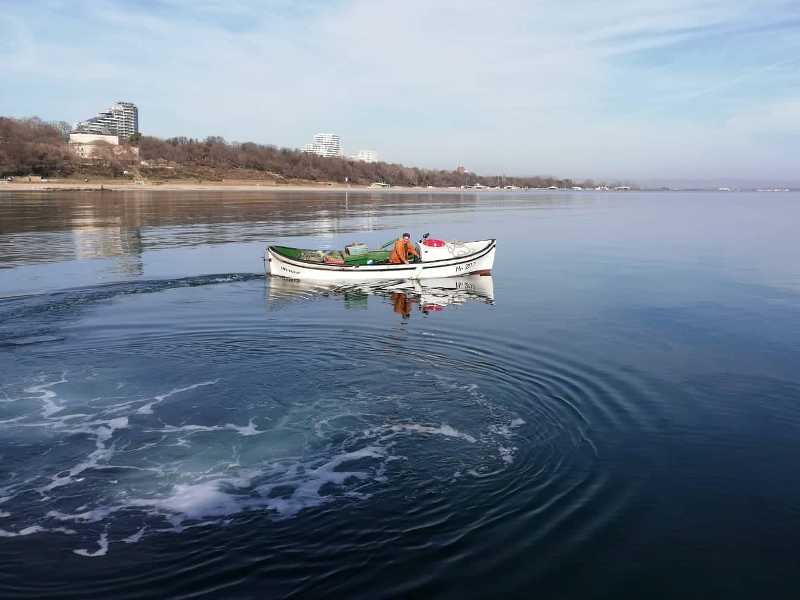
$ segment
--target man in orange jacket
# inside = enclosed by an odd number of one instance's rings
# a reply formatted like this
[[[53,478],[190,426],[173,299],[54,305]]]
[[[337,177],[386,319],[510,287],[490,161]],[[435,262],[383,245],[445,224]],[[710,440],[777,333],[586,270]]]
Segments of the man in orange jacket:
[[[410,262],[408,256],[410,254],[419,259],[419,255],[410,240],[412,234],[408,233],[404,233],[401,239],[395,240],[389,259],[390,264],[402,264]]]

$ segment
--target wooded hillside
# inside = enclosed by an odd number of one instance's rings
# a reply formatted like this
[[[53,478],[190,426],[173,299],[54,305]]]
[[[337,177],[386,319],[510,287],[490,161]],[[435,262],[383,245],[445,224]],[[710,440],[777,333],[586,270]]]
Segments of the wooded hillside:
[[[164,140],[149,136],[138,136],[129,143],[138,145],[141,164],[136,166],[141,175],[166,179],[181,179],[200,178],[213,180],[261,177],[281,182],[308,181],[366,184],[381,182],[396,186],[430,186],[443,187],[482,184],[487,186],[510,185],[524,187],[573,186],[573,180],[550,177],[516,177],[484,176],[456,171],[424,169],[383,162],[368,163],[339,158],[326,158],[296,150],[252,143],[229,143],[220,137],[212,136],[202,140],[179,137]],[[0,117],[0,177],[34,175],[53,177],[87,173],[112,177],[120,176],[127,166],[114,160],[88,161],[71,153],[63,133],[56,125],[48,124],[37,118],[19,119]],[[593,185],[588,181],[579,185]]]
[[[36,118],[20,120],[0,116],[0,176],[37,174],[35,175],[46,175],[60,174],[67,176],[75,171],[75,158],[69,151],[65,140],[59,129]]]

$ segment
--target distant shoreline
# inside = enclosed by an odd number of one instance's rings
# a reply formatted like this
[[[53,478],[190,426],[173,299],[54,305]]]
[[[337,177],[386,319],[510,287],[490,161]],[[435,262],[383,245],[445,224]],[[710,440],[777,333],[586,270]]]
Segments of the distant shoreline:
[[[509,190],[493,188],[455,188],[441,187],[431,188],[400,186],[374,188],[368,185],[360,185],[336,183],[313,184],[309,183],[283,184],[265,183],[256,183],[245,181],[211,182],[204,183],[175,181],[160,183],[144,183],[103,181],[97,182],[79,182],[49,181],[24,183],[0,181],[0,195],[4,192],[135,192],[139,191],[154,192],[266,192],[347,192],[407,192],[426,193],[447,192],[454,193],[509,192]],[[645,189],[627,190],[603,190],[598,193],[665,192],[712,192],[725,193],[748,192],[797,192],[795,188],[750,189],[704,189],[700,188],[672,189]],[[598,191],[590,189],[576,190],[570,189],[518,188],[515,192],[560,192],[581,193]]]
[[[381,188],[371,188],[367,186],[360,186],[341,184],[326,185],[300,184],[284,184],[280,185],[270,184],[259,184],[242,182],[198,183],[183,183],[179,182],[138,184],[134,183],[96,182],[44,182],[22,183],[0,183],[0,192],[47,192],[70,191],[93,192],[168,191],[317,191],[382,191]],[[410,188],[390,188],[394,189],[412,189]]]

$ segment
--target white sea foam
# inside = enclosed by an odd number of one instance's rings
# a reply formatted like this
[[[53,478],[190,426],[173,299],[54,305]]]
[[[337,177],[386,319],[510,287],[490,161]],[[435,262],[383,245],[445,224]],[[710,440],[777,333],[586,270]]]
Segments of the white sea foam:
[[[243,436],[248,436],[259,435],[266,432],[257,429],[252,419],[251,419],[246,426],[240,426],[230,423],[222,425],[209,426],[201,425],[187,425],[177,426],[167,425],[161,428],[155,429],[147,429],[146,432],[161,433],[186,433],[191,434],[203,432],[209,432],[229,430],[234,431]]]
[[[472,435],[462,432],[447,424],[443,424],[437,427],[433,426],[429,426],[413,423],[406,424],[397,424],[388,426],[386,430],[396,433],[418,433],[432,435],[440,435],[445,437],[462,439],[470,443],[476,443],[477,439]]]
[[[233,430],[243,436],[250,436],[259,435],[265,432],[264,431],[258,430],[255,425],[252,419],[250,419],[247,426],[242,427],[231,424],[226,424],[225,427]]]
[[[77,532],[71,529],[61,527],[51,528],[46,528],[38,525],[34,525],[22,529],[16,532],[0,529],[0,537],[5,537],[7,538],[25,536],[46,532],[52,532],[70,535],[76,534]]]
[[[29,394],[40,394],[38,399],[42,402],[43,407],[41,412],[42,416],[46,418],[63,410],[64,406],[56,402],[57,394],[49,388],[68,382],[66,378],[63,374],[60,380],[42,384],[31,386],[25,389],[25,392]]]
[[[85,479],[82,475],[90,469],[123,469],[137,471],[152,471],[159,477],[167,477],[180,471],[180,461],[168,469],[164,466],[114,465],[109,463],[116,451],[115,432],[130,427],[129,415],[151,414],[156,405],[176,395],[204,386],[217,384],[219,380],[205,381],[177,388],[156,396],[151,400],[132,400],[99,406],[99,413],[61,415],[65,408],[52,388],[68,381],[64,375],[60,380],[28,386],[25,390],[29,398],[39,402],[43,408],[35,412],[42,417],[37,421],[27,416],[13,418],[13,427],[37,428],[49,430],[56,434],[68,436],[88,436],[94,443],[94,448],[70,467],[61,469],[42,485],[40,475],[0,490],[0,504],[14,499],[14,494],[23,484],[39,480],[35,485],[24,488],[38,490],[45,507],[50,503],[52,493],[65,486],[81,484]],[[84,524],[107,521],[116,512],[134,507],[151,507],[150,513],[169,514],[173,523],[209,516],[234,514],[251,505],[246,494],[241,496],[228,492],[240,485],[249,485],[250,479],[240,480],[230,477],[216,481],[195,483],[189,474],[189,481],[174,486],[172,492],[161,498],[148,499],[144,502],[129,501],[132,489],[122,488],[111,503],[100,505],[88,503],[71,513],[50,509],[44,516],[52,520]],[[201,431],[227,431],[248,437],[265,433],[256,427],[254,420],[250,418],[245,425],[230,423],[214,426],[200,426],[166,427],[164,433],[176,432],[191,433]],[[0,529],[0,537],[15,537],[47,532],[76,533],[63,527],[48,528],[40,524],[34,524],[24,527]],[[109,538],[106,532],[98,542],[98,548],[78,548],[76,554],[89,557],[102,556],[108,552]],[[146,528],[142,526],[136,533],[123,539],[127,543],[134,543],[140,540]],[[7,523],[17,524],[16,519],[19,514],[15,510],[13,521],[10,512],[2,510],[0,516]],[[149,447],[165,447],[169,445],[157,442],[143,445]],[[126,445],[123,449],[128,456],[135,450]],[[87,402],[92,407],[103,398],[96,398]],[[118,485],[122,482],[118,479],[108,479],[108,483]],[[114,418],[97,418],[107,416]]]
[[[492,433],[508,438],[514,435],[513,430],[518,428],[526,422],[522,419],[518,418],[514,418],[507,424],[495,424],[489,426],[488,430]]]
[[[106,461],[114,455],[114,445],[106,445],[116,430],[128,427],[128,417],[120,417],[106,421],[90,422],[83,427],[70,431],[70,433],[84,433],[95,436],[96,449],[83,461],[67,470],[67,475],[58,474],[51,478],[50,483],[37,489],[41,493],[47,492],[59,487],[73,483],[75,476],[80,474],[87,470],[95,467],[102,461]]]
[[[109,546],[108,536],[105,532],[100,535],[98,540],[98,544],[99,548],[93,552],[86,549],[78,549],[72,550],[75,554],[86,557],[97,557],[104,556],[107,554]]]
[[[466,473],[475,478],[482,479],[496,476],[504,471],[506,467],[495,469],[469,469]]]
[[[122,542],[130,544],[133,543],[138,543],[142,538],[147,529],[147,526],[141,528],[135,533],[121,540]]]
[[[71,514],[53,510],[46,513],[46,517],[62,521],[68,521],[90,523],[99,522],[105,519],[110,515],[126,507],[121,506],[103,506],[77,513]]]
[[[517,448],[507,440],[524,421],[491,403],[475,384],[448,381],[437,384],[437,393],[444,389],[475,413],[450,422],[447,414],[410,404],[401,396],[385,395],[376,409],[374,396],[356,388],[346,402],[297,407],[271,421],[265,414],[230,413],[230,423],[170,425],[149,416],[171,397],[204,386],[216,385],[217,379],[174,388],[157,396],[126,400],[117,396],[104,402],[102,397],[88,405],[96,414],[67,414],[57,397],[45,393],[61,381],[29,387],[27,391],[44,406],[43,419],[35,403],[36,418],[9,426],[42,428],[55,435],[77,436],[95,444],[70,462],[78,462],[43,481],[40,472],[26,486],[15,480],[14,486],[0,491],[0,504],[22,489],[37,489],[43,494],[41,513],[24,528],[15,505],[5,506],[15,514],[0,512],[8,529],[0,529],[0,538],[54,531],[75,532],[64,527],[46,529],[47,524],[75,526],[82,533],[92,522],[111,526],[118,512],[141,520],[116,539],[109,528],[96,543],[73,551],[84,557],[103,557],[114,543],[138,543],[147,532],[182,531],[188,528],[222,523],[243,512],[263,509],[275,518],[292,518],[307,509],[347,498],[364,499],[391,476],[390,463],[403,460],[401,469],[415,469],[414,452],[422,440],[434,450],[438,448],[458,467],[456,479],[468,473],[481,478],[508,468],[516,456]],[[208,434],[193,453],[185,450],[194,434]],[[120,469],[108,478],[83,475],[89,470]],[[310,428],[308,437],[297,446],[294,441],[300,425]],[[56,503],[63,495],[83,499],[73,503]],[[387,417],[382,406],[402,408]],[[258,429],[256,422],[269,424],[269,429]],[[130,434],[118,435],[120,429],[131,429]],[[136,471],[152,471],[152,478]],[[163,522],[168,528],[160,529],[156,523]],[[60,490],[71,483],[75,488]]]
[[[175,486],[172,495],[160,500],[140,502],[140,504],[149,505],[161,510],[178,515],[188,520],[231,515],[241,511],[241,505],[235,496],[222,490],[221,485],[230,484],[230,480],[211,480],[194,484],[180,484]]]
[[[163,394],[155,396],[152,401],[147,403],[140,407],[137,411],[138,414],[153,414],[153,407],[159,404],[168,398],[172,396],[204,386],[214,385],[218,383],[219,379],[201,382],[187,386],[173,389]]]
[[[4,537],[9,538],[29,535],[41,532],[47,531],[47,529],[40,526],[31,526],[17,532],[9,531],[4,529],[0,529],[0,537]]]
[[[295,467],[288,470],[283,477],[274,482],[260,486],[255,490],[263,497],[258,503],[284,517],[294,516],[303,509],[330,501],[331,497],[321,494],[322,488],[328,484],[342,486],[351,480],[362,481],[369,478],[370,474],[365,471],[338,470],[346,463],[367,459],[382,460],[386,458],[386,450],[377,446],[371,446],[357,450],[343,453],[316,467],[299,469]],[[269,497],[273,491],[280,488],[292,490],[288,493],[277,497]],[[377,469],[378,475],[383,470]]]
[[[277,463],[267,466],[264,471],[247,471],[236,477],[219,477],[198,482],[177,484],[172,489],[170,494],[164,497],[143,498],[128,500],[127,507],[134,506],[164,517],[178,530],[183,530],[185,522],[228,517],[249,510],[269,510],[281,517],[291,517],[305,509],[331,501],[335,496],[325,492],[330,485],[341,491],[339,495],[369,497],[353,490],[351,484],[379,477],[382,470],[374,461],[380,463],[388,457],[385,450],[376,446],[338,454],[323,463]],[[362,470],[352,470],[342,469],[349,463],[365,460],[372,462]],[[255,480],[267,478],[269,482],[254,486]],[[77,518],[81,515],[59,515],[59,518]]]

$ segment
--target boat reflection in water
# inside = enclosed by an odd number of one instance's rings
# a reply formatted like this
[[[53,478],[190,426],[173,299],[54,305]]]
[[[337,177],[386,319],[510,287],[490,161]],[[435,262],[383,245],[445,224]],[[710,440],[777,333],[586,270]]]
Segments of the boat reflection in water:
[[[369,296],[377,296],[388,302],[394,312],[404,319],[410,318],[413,312],[420,312],[426,315],[444,310],[448,306],[474,302],[494,304],[494,290],[492,276],[471,275],[467,276],[421,280],[389,281],[354,284],[325,284],[274,277],[268,278],[268,290],[267,297],[270,308],[278,308],[288,303],[316,298],[323,296],[342,296],[345,309],[367,310]]]

